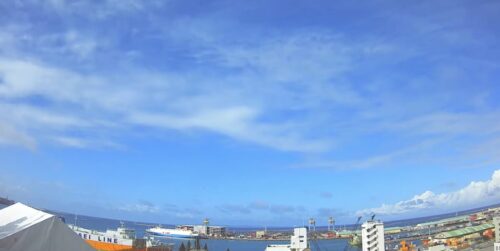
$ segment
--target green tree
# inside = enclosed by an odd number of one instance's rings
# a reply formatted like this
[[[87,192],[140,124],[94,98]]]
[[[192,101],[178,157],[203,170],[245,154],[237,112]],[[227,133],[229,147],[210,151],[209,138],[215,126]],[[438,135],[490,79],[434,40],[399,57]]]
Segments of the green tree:
[[[179,248],[179,251],[186,251],[186,248],[183,242],[182,242]]]
[[[200,250],[201,249],[200,240],[201,239],[197,238],[195,240],[195,250]]]

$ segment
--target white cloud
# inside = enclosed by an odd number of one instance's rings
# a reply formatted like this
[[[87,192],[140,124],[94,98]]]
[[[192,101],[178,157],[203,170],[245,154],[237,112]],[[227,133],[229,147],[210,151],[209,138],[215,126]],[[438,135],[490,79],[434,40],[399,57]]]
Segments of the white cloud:
[[[146,201],[142,201],[134,204],[129,204],[118,207],[118,210],[129,212],[138,213],[156,213],[160,212],[160,208],[150,202]]]
[[[215,95],[210,90],[200,95],[187,95],[183,93],[185,88],[198,88],[182,86],[185,82],[172,75],[142,72],[130,74],[121,78],[113,78],[102,76],[86,76],[73,71],[61,69],[27,61],[0,59],[0,73],[3,77],[0,87],[0,97],[14,102],[0,104],[1,113],[0,120],[11,121],[18,127],[31,132],[45,132],[52,141],[74,147],[83,147],[100,140],[92,139],[76,138],[70,135],[73,131],[90,132],[114,129],[118,126],[125,130],[134,125],[139,125],[184,131],[198,129],[220,134],[235,139],[283,150],[305,152],[323,151],[328,148],[328,141],[311,139],[306,136],[304,131],[292,122],[284,121],[263,122],[260,117],[265,115],[254,105],[239,105],[247,100],[229,96],[235,91],[227,90],[228,96]],[[114,83],[125,79],[129,81],[115,87]],[[42,99],[32,104],[28,101],[33,98]],[[39,107],[36,103],[43,102]]]
[[[387,128],[409,131],[413,133],[432,134],[434,135],[439,134],[449,135],[464,134],[487,134],[500,132],[500,115],[497,111],[490,112],[474,113],[455,113],[445,112],[428,114],[395,123],[384,125]]]
[[[6,124],[2,124],[0,121],[0,144],[7,145],[16,145],[25,147],[32,150],[35,150],[37,146],[37,141],[33,138],[25,133],[22,132],[17,130],[11,126]]]
[[[394,204],[384,204],[379,207],[360,210],[356,213],[359,215],[365,215],[373,213],[380,215],[392,215],[412,213],[424,210],[455,210],[483,206],[500,202],[500,170],[495,170],[490,180],[484,181],[473,181],[468,186],[453,192],[436,194],[431,191],[426,191],[422,194],[416,195],[412,198],[408,200],[398,202]]]
[[[117,134],[138,125],[166,130],[211,132],[241,141],[287,151],[310,152],[326,152],[334,145],[349,145],[354,141],[360,141],[371,132],[395,133],[387,138],[387,142],[397,142],[411,133],[456,135],[498,132],[498,113],[485,109],[483,114],[475,115],[442,112],[425,116],[420,107],[452,107],[451,103],[444,103],[433,88],[449,81],[432,75],[432,69],[422,69],[422,81],[413,81],[415,73],[404,69],[393,71],[395,64],[435,51],[420,44],[408,47],[404,39],[387,39],[369,34],[353,40],[348,33],[333,32],[329,27],[313,29],[287,29],[275,34],[256,29],[236,35],[239,25],[226,20],[223,13],[194,16],[158,16],[154,10],[163,5],[170,5],[168,1],[107,0],[96,4],[85,1],[33,1],[41,7],[41,15],[57,14],[55,20],[70,20],[82,26],[67,24],[50,28],[33,25],[29,20],[15,18],[1,27],[0,44],[7,46],[0,56],[0,97],[8,101],[4,105],[15,120],[12,126],[39,141],[40,131],[52,141],[69,146],[86,146],[88,142],[113,141],[106,137],[112,127]],[[360,153],[360,159],[343,161],[329,157],[308,165],[314,167],[335,166],[361,168],[380,166],[409,154],[399,150],[371,153]],[[107,17],[132,19],[133,15],[141,14],[148,12],[147,22],[121,27],[110,27]],[[42,97],[47,104],[24,104],[33,97]],[[132,51],[141,57],[136,61],[124,55]],[[158,46],[158,55],[141,45]],[[104,139],[85,138],[96,134],[104,135]],[[446,88],[446,92],[452,97],[456,88]],[[30,7],[34,2],[25,2],[21,6]],[[428,82],[432,89],[422,91]],[[416,145],[420,142],[408,142],[407,146]],[[481,90],[483,96],[491,90]],[[464,103],[472,96],[468,92]],[[458,66],[451,75],[461,70]]]
[[[88,139],[73,137],[54,137],[52,140],[58,144],[69,147],[78,148],[89,148],[93,149],[98,148],[109,148],[122,149],[125,147],[119,144],[108,140]]]
[[[183,116],[155,115],[151,114],[134,114],[129,118],[133,123],[145,125],[184,130],[195,129],[201,129],[216,132],[233,138],[268,146],[283,150],[312,152],[325,150],[328,146],[326,142],[318,140],[305,139],[298,135],[294,135],[291,130],[287,130],[286,125],[267,124],[258,122],[258,112],[248,107],[231,107],[215,109],[203,110],[196,113]]]
[[[97,41],[88,37],[83,36],[77,31],[68,31],[64,36],[65,43],[66,47],[62,49],[75,54],[79,57],[83,59],[87,58],[93,54],[98,47]]]

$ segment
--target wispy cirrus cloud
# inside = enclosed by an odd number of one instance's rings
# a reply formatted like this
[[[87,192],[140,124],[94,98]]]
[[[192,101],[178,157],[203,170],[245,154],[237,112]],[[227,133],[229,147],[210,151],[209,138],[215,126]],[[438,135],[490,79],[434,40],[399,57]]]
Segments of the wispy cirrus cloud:
[[[21,132],[10,126],[5,124],[0,124],[0,144],[3,145],[17,145],[28,148],[28,149],[35,150],[37,146],[37,143],[35,139],[28,135],[22,132]]]
[[[156,213],[160,212],[160,207],[159,207],[148,201],[143,200],[139,202],[134,204],[129,204],[118,207],[119,210],[124,211],[138,213]]]
[[[210,99],[203,101],[197,101],[203,110],[194,114],[185,107],[179,110],[175,101],[164,110],[157,110],[153,114],[149,109],[155,109],[166,97],[158,96],[150,98],[150,93],[139,93],[135,91],[136,86],[142,89],[151,88],[168,92],[171,86],[168,84],[171,80],[168,75],[158,75],[156,79],[151,79],[151,75],[142,80],[140,76],[131,77],[139,82],[152,80],[145,86],[139,87],[138,83],[130,83],[128,89],[113,90],[109,84],[114,80],[103,77],[87,77],[71,71],[48,67],[33,63],[22,61],[4,61],[0,66],[3,77],[3,84],[0,88],[0,95],[15,102],[29,101],[34,98],[34,102],[40,102],[45,107],[41,109],[24,102],[20,104],[3,104],[4,109],[15,110],[14,119],[9,122],[25,128],[36,127],[40,129],[49,129],[55,134],[54,138],[71,138],[63,134],[65,129],[72,130],[100,129],[105,130],[117,124],[116,119],[121,120],[121,125],[140,125],[178,130],[187,130],[194,129],[207,130],[241,140],[286,150],[297,151],[318,151],[326,148],[328,143],[317,140],[307,143],[308,140],[294,133],[286,132],[294,129],[290,124],[268,123],[259,121],[259,112],[251,107],[211,107],[210,103],[219,103]],[[157,104],[153,103],[148,104],[149,108],[143,106],[146,100],[152,101],[156,99]],[[83,111],[80,116],[74,115],[73,110]],[[62,89],[57,87],[62,81],[67,86]],[[155,84],[161,82],[168,83],[163,87]],[[66,104],[71,110],[64,108]],[[68,140],[58,142],[68,143]],[[96,109],[91,111],[85,108]],[[46,109],[51,109],[50,114]],[[39,96],[41,101],[35,98]],[[71,146],[76,144],[65,144]],[[87,140],[91,142],[96,140]]]
[[[442,3],[449,11],[446,16],[433,12],[429,4],[414,4],[411,12],[404,15],[385,10],[374,13],[371,18],[383,16],[388,20],[402,20],[391,37],[374,31],[355,35],[348,30],[319,25],[312,27],[300,25],[271,33],[267,24],[226,22],[241,9],[236,8],[233,13],[226,13],[208,5],[214,12],[184,16],[185,6],[179,2],[106,1],[99,3],[78,1],[20,2],[16,5],[2,4],[1,8],[9,8],[12,18],[1,23],[0,93],[1,103],[14,114],[32,114],[36,116],[14,116],[15,120],[0,118],[8,127],[15,128],[41,145],[45,142],[60,143],[66,146],[90,146],[92,142],[110,142],[116,144],[136,126],[180,132],[192,131],[219,135],[241,142],[281,150],[317,155],[297,166],[309,167],[373,168],[395,162],[414,152],[432,152],[433,147],[418,147],[426,142],[429,135],[451,138],[467,135],[498,137],[497,122],[498,107],[488,83],[495,78],[498,66],[487,56],[471,53],[467,54],[467,60],[482,62],[479,69],[463,60],[456,60],[454,50],[478,46],[478,42],[467,38],[455,44],[457,37],[471,38],[471,28],[459,20],[468,15],[459,4]],[[39,26],[26,19],[15,18],[16,14],[40,6],[41,15],[47,17],[47,23],[59,23],[61,17],[82,25],[63,24],[59,26]],[[391,146],[375,153],[350,144],[368,139],[376,140],[377,135],[384,135]],[[136,26],[107,28],[111,18],[123,20],[141,17],[147,12],[148,19],[137,19]],[[361,152],[357,158],[347,160],[334,156],[340,145]],[[411,36],[402,36],[397,29],[415,31]],[[478,87],[470,91],[463,87],[472,81]],[[477,5],[480,10],[493,9],[497,6]],[[486,39],[480,43],[492,45],[493,39]],[[162,10],[173,15],[158,15],[157,10]],[[337,8],[351,8],[351,4],[342,4]],[[41,131],[49,140],[39,138]],[[459,103],[459,109],[448,109]]]
[[[298,207],[289,205],[268,203],[264,201],[255,201],[248,204],[227,204],[216,207],[221,211],[226,213],[237,214],[250,214],[258,212],[260,213],[265,212],[274,215],[290,214],[295,212],[304,210],[302,207]]]

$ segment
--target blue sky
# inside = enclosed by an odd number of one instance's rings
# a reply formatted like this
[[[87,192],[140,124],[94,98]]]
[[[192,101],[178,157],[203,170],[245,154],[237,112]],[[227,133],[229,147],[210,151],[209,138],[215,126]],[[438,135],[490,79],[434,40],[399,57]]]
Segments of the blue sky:
[[[428,215],[500,202],[500,86],[500,35],[498,31],[500,6],[498,1],[184,1],[160,1],[110,0],[104,1],[20,0],[0,2],[0,169],[0,194],[40,207],[96,216],[168,223],[198,223],[206,216],[215,224],[255,226],[299,225],[312,216],[325,223],[328,216],[334,216],[338,223],[353,223],[357,216],[374,212],[385,220]]]

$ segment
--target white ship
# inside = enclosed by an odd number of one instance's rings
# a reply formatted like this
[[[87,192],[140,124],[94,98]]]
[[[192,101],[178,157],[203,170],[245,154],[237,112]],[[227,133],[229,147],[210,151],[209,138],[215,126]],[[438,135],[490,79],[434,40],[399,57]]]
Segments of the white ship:
[[[198,233],[191,230],[177,229],[172,229],[164,228],[157,226],[152,228],[146,229],[147,233],[153,236],[169,238],[173,238],[190,239],[199,237]]]

